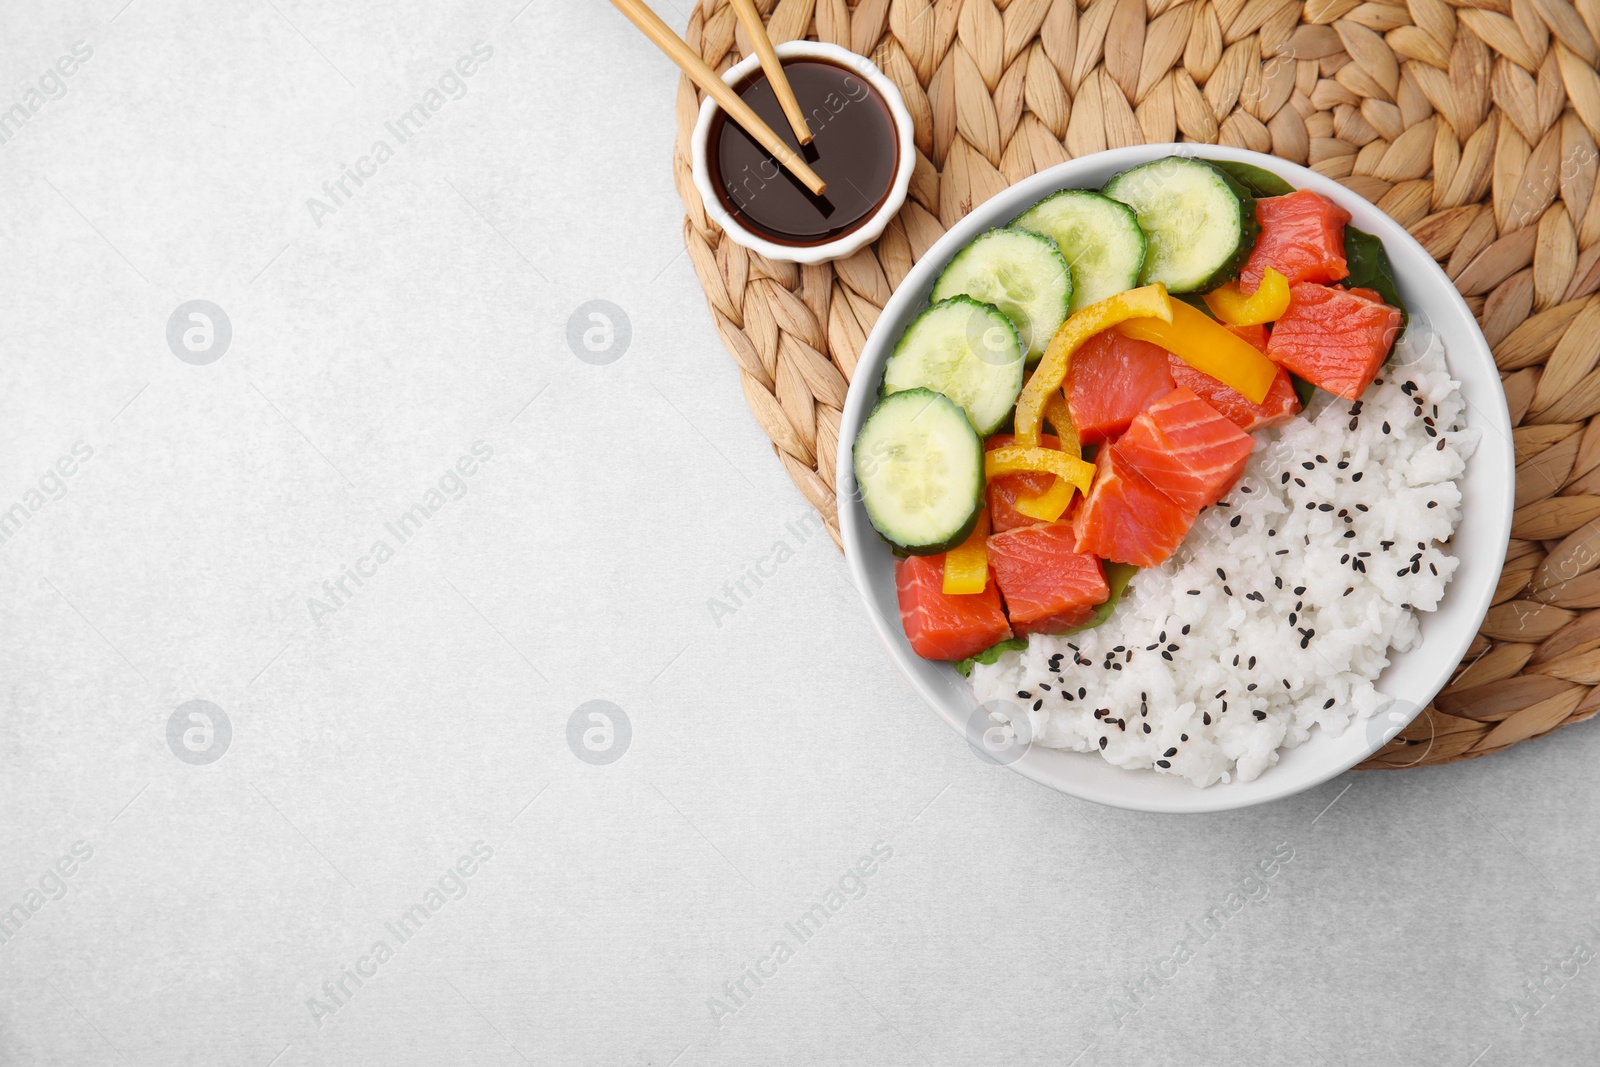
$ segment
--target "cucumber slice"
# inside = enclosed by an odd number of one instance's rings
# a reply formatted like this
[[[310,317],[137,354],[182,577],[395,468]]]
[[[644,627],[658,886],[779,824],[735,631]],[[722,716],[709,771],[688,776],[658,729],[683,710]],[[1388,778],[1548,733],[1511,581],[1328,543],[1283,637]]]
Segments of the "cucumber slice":
[[[964,409],[974,429],[983,436],[994,432],[1010,414],[1022,387],[1026,351],[1014,323],[995,306],[958,295],[929,307],[907,328],[886,364],[882,388],[885,395],[922,387],[941,393]]]
[[[1040,357],[1068,314],[1073,284],[1067,261],[1050,236],[1013,228],[988,230],[955,255],[936,281],[929,299],[935,303],[962,294],[996,306],[1012,320],[1025,344],[1030,362]]]
[[[984,502],[985,479],[983,445],[961,408],[944,395],[924,387],[894,393],[881,400],[863,423],[853,446],[853,462],[858,490],[873,527],[892,544],[913,555],[939,554],[962,543],[974,529]]]
[[[1066,190],[1044,198],[1017,218],[1012,225],[1048,236],[1055,241],[1070,268],[1073,289],[1069,312],[1075,312],[1088,305],[1136,287],[1146,252],[1146,238],[1133,211],[1127,205],[1089,190]]]
[[[1206,292],[1230,280],[1247,259],[1259,233],[1254,197],[1229,175],[1205,160],[1171,155],[1115,175],[1102,189],[1103,194],[1131,206],[1148,238],[1148,249],[1140,277],[1141,284],[1164,282],[1171,293]]]

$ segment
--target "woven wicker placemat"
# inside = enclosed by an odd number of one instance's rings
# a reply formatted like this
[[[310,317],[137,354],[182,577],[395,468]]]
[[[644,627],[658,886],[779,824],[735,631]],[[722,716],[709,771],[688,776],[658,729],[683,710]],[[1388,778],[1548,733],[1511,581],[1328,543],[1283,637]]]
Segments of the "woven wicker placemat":
[[[838,540],[834,479],[841,408],[865,338],[895,286],[945,229],[1002,188],[1044,167],[1109,147],[1179,140],[1212,142],[1269,152],[1340,180],[1405,225],[1445,268],[1481,322],[1502,373],[1513,425],[1518,466],[1513,538],[1491,612],[1457,674],[1434,704],[1362,768],[1398,768],[1478,757],[1589,718],[1600,706],[1600,485],[1600,257],[1600,195],[1595,195],[1600,117],[1600,0],[1409,0],[1405,4],[1318,0],[756,0],[776,41],[810,37],[869,55],[899,87],[915,122],[918,157],[908,202],[880,241],[847,260],[807,267],[767,260],[727,240],[707,218],[691,181],[688,144],[701,97],[686,77],[679,85],[674,176],[686,208],[685,241],[719,334],[737,364],[747,402],[794,482]],[[686,40],[722,71],[749,50],[727,0],[702,0],[691,16]]]

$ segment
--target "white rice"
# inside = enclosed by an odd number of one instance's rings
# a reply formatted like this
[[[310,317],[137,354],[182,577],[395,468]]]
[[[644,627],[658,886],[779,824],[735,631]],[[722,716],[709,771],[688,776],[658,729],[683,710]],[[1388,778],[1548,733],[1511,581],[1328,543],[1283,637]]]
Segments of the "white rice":
[[[1009,723],[1023,741],[1100,754],[1114,765],[1184,776],[1199,786],[1255,778],[1277,761],[1279,750],[1304,743],[1315,725],[1335,735],[1390,703],[1372,684],[1388,663],[1388,650],[1412,648],[1420,637],[1416,611],[1434,611],[1458,562],[1446,549],[1460,516],[1458,480],[1481,432],[1468,427],[1457,383],[1450,379],[1437,338],[1403,340],[1382,373],[1356,406],[1320,392],[1302,417],[1256,434],[1257,446],[1238,484],[1220,503],[1204,511],[1178,552],[1162,566],[1140,571],[1108,623],[1068,637],[1033,636],[1027,649],[972,668],[972,689],[997,723]]]

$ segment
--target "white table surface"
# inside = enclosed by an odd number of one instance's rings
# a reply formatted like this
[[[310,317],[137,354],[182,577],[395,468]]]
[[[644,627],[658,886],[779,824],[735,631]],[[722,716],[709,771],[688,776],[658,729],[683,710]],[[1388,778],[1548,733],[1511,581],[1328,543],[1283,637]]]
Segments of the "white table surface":
[[[303,0],[76,0],[0,7],[0,108],[38,103],[0,150],[0,512],[20,503],[0,549],[0,1064],[586,1064],[1593,1064],[1600,1033],[1599,729],[1587,725],[1482,761],[1400,773],[1354,774],[1267,808],[1199,819],[1133,815],[1067,799],[982,762],[900,682],[877,645],[843,567],[749,415],[684,253],[670,165],[676,72],[600,0],[344,3]],[[195,366],[167,345],[168,317],[193,298],[223,308],[233,336],[219,359]],[[569,718],[593,699],[621,708],[632,738],[613,763],[582,762],[567,742]],[[622,308],[632,331],[626,348],[581,360],[567,341],[569,316],[592,299]],[[386,128],[445,77],[438,108],[404,145]],[[221,708],[232,734],[183,733],[192,699]],[[364,158],[369,177],[338,204],[322,188]],[[438,504],[403,543],[387,527],[418,502]],[[334,603],[321,586],[358,564],[371,574]],[[481,41],[493,53],[458,83],[445,75]],[[403,942],[390,928],[415,904],[425,917]],[[816,903],[827,919],[803,939],[793,926]],[[474,446],[492,458],[449,475]]]

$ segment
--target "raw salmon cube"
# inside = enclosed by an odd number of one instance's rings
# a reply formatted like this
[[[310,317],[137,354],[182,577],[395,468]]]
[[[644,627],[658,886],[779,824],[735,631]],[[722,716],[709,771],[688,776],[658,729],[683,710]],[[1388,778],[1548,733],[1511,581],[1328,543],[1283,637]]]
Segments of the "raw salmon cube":
[[[1193,513],[1221,498],[1242,473],[1255,441],[1215,408],[1186,388],[1177,388],[1134,419],[1127,433],[1114,445],[1120,454],[1159,490]]]
[[[1307,283],[1292,286],[1290,307],[1274,325],[1266,354],[1279,365],[1319,387],[1348,400],[1357,400],[1385,361],[1403,320],[1399,310],[1382,302],[1371,290],[1350,290]]]
[[[1245,293],[1254,292],[1269,265],[1284,276],[1291,286],[1301,282],[1333,282],[1349,275],[1344,250],[1344,226],[1350,219],[1349,213],[1320,194],[1302,189],[1283,196],[1257,199],[1256,210],[1262,231],[1240,275],[1240,287]]]
[[[1196,515],[1157,488],[1122,455],[1117,444],[1101,448],[1097,456],[1095,479],[1089,496],[1075,509],[1073,521],[1076,551],[1142,567],[1156,566],[1172,555],[1187,534]]]
[[[913,556],[896,562],[897,599],[905,632],[912,649],[921,657],[933,660],[962,660],[1012,636],[995,582],[989,582],[982,593],[951,595],[943,594],[944,558],[943,554],[934,556]]]
[[[1126,337],[1112,330],[1094,336],[1073,354],[1063,388],[1082,444],[1091,444],[1111,440],[1124,431],[1135,416],[1175,387],[1166,351],[1155,344]]]
[[[1246,433],[1287,421],[1301,409],[1288,372],[1279,367],[1269,392],[1261,404],[1256,404],[1230,387],[1196,369],[1174,356],[1172,360],[1172,371],[1176,384],[1191,391],[1210,404]]]
[[[1032,633],[1059,633],[1085,623],[1110,594],[1099,558],[1075,551],[1075,534],[1069,524],[1059,522],[1022,527],[990,536],[988,544],[990,562],[1014,631],[1020,636]]]

